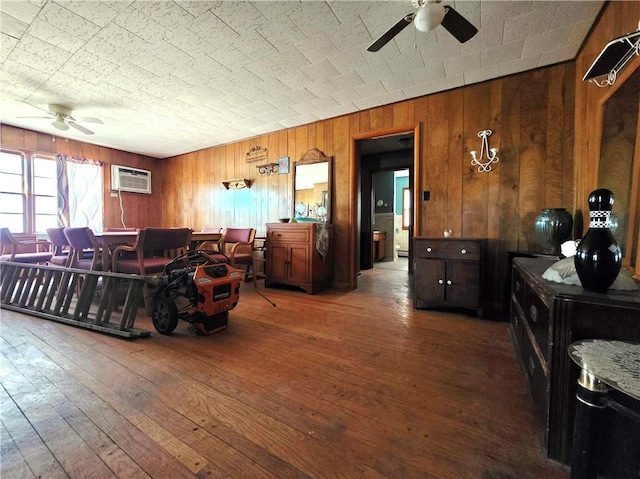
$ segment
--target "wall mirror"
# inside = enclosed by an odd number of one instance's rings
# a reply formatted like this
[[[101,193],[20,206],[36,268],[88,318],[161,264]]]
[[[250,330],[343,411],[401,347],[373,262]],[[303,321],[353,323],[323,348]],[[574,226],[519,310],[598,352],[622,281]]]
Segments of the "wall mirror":
[[[294,174],[293,217],[298,221],[306,221],[329,222],[331,213],[332,185],[332,159],[316,148],[307,151],[294,165]]]
[[[640,197],[639,187],[640,169],[640,126],[639,120],[640,90],[640,68],[636,68],[634,72],[609,95],[602,105],[601,112],[602,125],[600,143],[600,157],[598,165],[598,187],[610,189],[614,194],[615,200],[612,212],[617,220],[614,236],[623,253],[623,266],[628,267],[637,263],[639,245]]]

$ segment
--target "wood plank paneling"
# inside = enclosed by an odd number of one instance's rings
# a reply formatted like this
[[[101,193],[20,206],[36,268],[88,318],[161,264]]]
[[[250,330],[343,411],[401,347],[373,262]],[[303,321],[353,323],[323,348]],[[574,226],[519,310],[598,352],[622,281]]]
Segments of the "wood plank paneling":
[[[334,238],[333,242],[334,248],[334,282],[343,285],[351,285],[352,271],[356,262],[354,245],[356,234],[355,222],[353,216],[353,204],[350,204],[350,193],[352,189],[351,180],[351,172],[350,151],[351,147],[350,118],[343,116],[332,121],[332,135],[333,177],[333,195],[331,220],[334,225],[333,232]],[[344,245],[340,248],[336,245]]]
[[[455,211],[455,206],[449,204],[450,198],[448,190],[449,168],[449,162],[445,160],[449,157],[449,137],[451,124],[448,112],[452,111],[451,104],[452,96],[447,94],[437,94],[428,97],[428,101],[421,110],[421,116],[424,120],[425,129],[428,133],[423,136],[422,161],[423,167],[420,174],[421,183],[430,193],[430,200],[422,203],[421,236],[426,231],[431,231],[435,236],[438,231],[440,236],[445,228],[453,229],[460,225],[460,211]],[[450,226],[449,221],[450,219],[454,226]]]
[[[492,173],[479,173],[477,168],[471,165],[471,158],[470,151],[475,150],[480,156],[481,144],[478,132],[490,128],[491,122],[491,89],[493,82],[485,82],[464,89],[463,122],[464,151],[460,158],[451,158],[450,161],[457,162],[462,162],[462,191],[463,195],[462,214],[462,230],[453,236],[484,238],[487,234],[486,226],[488,214],[487,208],[488,176]]]
[[[519,244],[518,249],[522,251],[534,251],[539,250],[541,243],[535,232],[535,219],[542,207],[555,207],[544,202],[549,200],[545,197],[546,187],[546,125],[547,85],[548,69],[528,73],[522,88],[523,100],[521,104],[520,167],[519,215],[520,219]]]
[[[534,229],[535,216],[545,203],[573,207],[564,203],[571,196],[573,163],[573,146],[571,133],[573,129],[572,62],[550,67],[352,114],[270,134],[265,144],[278,146],[278,156],[290,156],[292,164],[310,147],[317,147],[334,158],[334,183],[332,221],[335,225],[334,286],[354,288],[357,268],[357,231],[355,203],[358,193],[354,160],[351,156],[351,139],[414,123],[420,124],[423,138],[419,153],[420,161],[418,191],[428,190],[433,193],[431,202],[418,202],[419,234],[440,236],[445,227],[453,229],[455,236],[488,237],[491,267],[487,283],[497,285],[488,296],[496,306],[500,304],[506,267],[506,250],[533,250],[537,247]],[[222,191],[219,203],[213,206],[213,215],[226,225],[233,225],[240,217],[237,209],[253,207],[255,211],[249,218],[257,228],[282,216],[290,216],[292,209],[292,175],[287,175],[286,183],[260,179],[242,163],[241,153],[263,138],[246,140],[235,144],[212,148],[214,160],[224,162],[217,176],[195,185],[194,204],[206,196],[207,188],[220,188],[219,181],[225,177],[237,176],[242,172],[256,180],[253,201],[241,191]],[[480,149],[478,130],[492,128],[491,146],[498,147],[501,160],[491,173],[479,173],[471,165],[470,151]],[[173,216],[184,215],[181,220],[187,223],[196,215],[180,208],[176,200],[176,208],[163,208],[163,223],[170,223]],[[189,168],[181,165],[194,154],[163,160],[162,168]],[[178,192],[169,186],[167,196],[179,196]],[[546,125],[553,115],[553,132]]]

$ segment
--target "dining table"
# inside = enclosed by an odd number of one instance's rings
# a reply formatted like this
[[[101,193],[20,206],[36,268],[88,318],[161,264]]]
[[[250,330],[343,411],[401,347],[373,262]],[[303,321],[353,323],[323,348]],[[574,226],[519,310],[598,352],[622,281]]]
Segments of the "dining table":
[[[105,270],[110,269],[110,253],[119,245],[133,245],[137,241],[138,231],[105,231],[94,233],[94,236],[101,242],[102,250],[102,264],[105,265]],[[192,250],[198,249],[204,242],[215,242],[219,241],[222,235],[220,232],[198,232],[194,231],[191,235],[189,249]]]

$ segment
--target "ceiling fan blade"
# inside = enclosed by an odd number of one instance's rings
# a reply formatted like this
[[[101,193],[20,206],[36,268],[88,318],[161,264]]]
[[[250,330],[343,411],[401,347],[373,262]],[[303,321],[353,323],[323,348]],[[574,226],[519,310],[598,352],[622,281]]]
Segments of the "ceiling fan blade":
[[[459,42],[464,43],[473,37],[478,31],[476,27],[450,6],[444,6],[446,12],[441,24],[444,28],[456,38]]]
[[[93,135],[95,133],[85,127],[74,122],[69,121],[68,124],[70,126],[85,134],[89,135]]]
[[[404,17],[388,30],[372,44],[367,48],[367,51],[372,52],[377,52],[413,21],[415,13],[408,14]]]
[[[74,118],[78,121],[89,123],[99,124],[103,124],[103,123],[99,118],[85,117],[76,117]]]
[[[14,118],[29,119],[51,119],[54,117],[50,116],[18,116]]]

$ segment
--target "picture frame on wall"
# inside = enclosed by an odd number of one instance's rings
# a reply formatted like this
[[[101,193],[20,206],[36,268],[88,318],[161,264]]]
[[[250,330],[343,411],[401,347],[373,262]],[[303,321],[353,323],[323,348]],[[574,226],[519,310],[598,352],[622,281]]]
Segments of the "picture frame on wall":
[[[283,157],[279,158],[278,163],[278,171],[280,175],[289,173],[290,163],[290,159],[287,155],[286,157]]]

